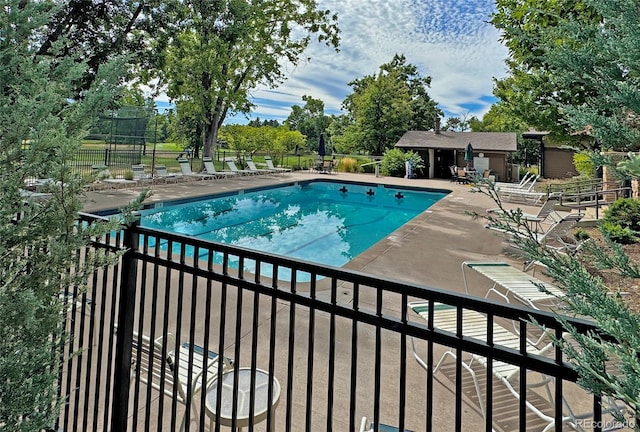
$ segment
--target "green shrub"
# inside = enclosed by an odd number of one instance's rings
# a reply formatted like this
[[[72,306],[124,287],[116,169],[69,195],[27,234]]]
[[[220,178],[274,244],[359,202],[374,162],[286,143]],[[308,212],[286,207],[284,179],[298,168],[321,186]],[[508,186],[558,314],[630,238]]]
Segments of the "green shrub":
[[[603,234],[607,235],[616,242],[625,244],[637,242],[640,235],[640,201],[632,198],[623,198],[615,201],[605,212],[602,223],[601,230]]]
[[[595,177],[596,168],[595,164],[587,153],[575,153],[573,157],[573,163],[576,170],[581,177],[591,179]]]
[[[521,179],[527,174],[530,173],[536,175],[538,174],[538,168],[534,166],[529,167],[521,166],[520,165],[519,171],[519,175]]]
[[[362,172],[362,168],[358,162],[358,161],[353,158],[349,157],[345,157],[340,160],[338,167],[339,171],[351,173],[357,173]]]
[[[405,166],[405,162],[409,160],[412,161],[414,173],[422,171],[425,167],[424,162],[418,154],[412,151],[404,152],[402,150],[394,148],[385,151],[381,165],[381,170],[383,175],[395,177],[402,177],[406,174]]]
[[[603,222],[600,229],[603,235],[609,238],[613,241],[617,243],[624,244],[629,244],[636,243],[638,239],[637,233],[627,227],[623,227],[618,224],[614,224],[610,222]]]
[[[640,232],[640,200],[632,198],[622,198],[615,201],[605,212],[603,219],[604,222],[609,222],[629,228],[634,231]]]
[[[582,241],[586,240],[590,238],[590,236],[588,232],[581,228],[578,228],[574,233],[575,238],[580,241]]]

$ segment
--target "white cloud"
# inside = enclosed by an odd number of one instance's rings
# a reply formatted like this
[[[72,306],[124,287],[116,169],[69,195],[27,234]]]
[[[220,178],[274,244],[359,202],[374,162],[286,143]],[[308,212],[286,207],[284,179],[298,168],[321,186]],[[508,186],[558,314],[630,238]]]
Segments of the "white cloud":
[[[278,106],[258,105],[253,116],[286,118],[291,104],[303,105],[302,96],[306,94],[324,101],[326,110],[331,113],[339,110],[341,103],[351,90],[348,84],[351,80],[375,73],[380,65],[390,61],[395,53],[406,55],[408,63],[416,65],[421,74],[433,77],[429,93],[449,115],[463,116],[467,114],[481,116],[487,111],[490,105],[486,98],[492,96],[493,77],[502,78],[506,72],[504,61],[508,50],[498,42],[499,33],[487,22],[494,7],[493,0],[319,0],[320,7],[338,13],[339,25],[342,30],[340,52],[336,53],[325,45],[315,44],[310,46],[305,56],[311,58],[310,62],[301,64],[287,72],[289,79],[275,90],[257,89],[253,97],[278,101]]]
[[[285,119],[289,115],[291,104],[303,105],[302,96],[307,95],[324,101],[327,114],[339,112],[343,99],[352,91],[348,83],[354,79],[376,73],[381,64],[389,62],[395,54],[404,54],[408,63],[416,65],[421,74],[432,78],[429,94],[449,116],[483,115],[489,109],[493,86],[493,78],[503,78],[507,72],[504,60],[507,56],[507,49],[498,42],[499,32],[487,22],[495,6],[492,0],[319,0],[319,7],[338,14],[341,37],[340,52],[336,53],[332,48],[316,43],[310,46],[303,57],[311,59],[296,66],[285,66],[286,81],[276,89],[259,88],[251,92],[257,106],[250,117]],[[229,118],[228,122],[244,123],[247,119],[240,117]]]

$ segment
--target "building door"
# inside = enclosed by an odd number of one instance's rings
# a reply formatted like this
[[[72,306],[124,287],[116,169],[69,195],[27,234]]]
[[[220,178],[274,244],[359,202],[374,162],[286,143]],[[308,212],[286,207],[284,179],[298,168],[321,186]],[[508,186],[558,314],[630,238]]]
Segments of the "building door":
[[[434,177],[436,178],[447,179],[451,178],[451,173],[449,167],[450,166],[455,164],[454,160],[455,150],[439,149],[435,149],[434,168]]]

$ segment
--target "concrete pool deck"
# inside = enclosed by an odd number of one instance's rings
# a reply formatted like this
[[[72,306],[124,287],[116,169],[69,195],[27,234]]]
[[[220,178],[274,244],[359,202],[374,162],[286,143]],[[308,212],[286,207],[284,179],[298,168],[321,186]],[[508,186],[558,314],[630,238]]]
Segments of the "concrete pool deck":
[[[471,217],[467,212],[475,212],[481,215],[486,213],[486,209],[495,207],[495,203],[484,195],[471,192],[471,187],[444,180],[405,179],[359,174],[334,173],[330,175],[304,172],[282,175],[258,176],[233,178],[216,181],[202,181],[152,186],[153,194],[146,202],[155,202],[194,197],[271,185],[283,184],[316,178],[340,181],[357,181],[402,186],[422,187],[452,191],[447,196],[347,264],[346,268],[398,280],[463,293],[464,289],[460,264],[465,260],[484,261],[505,261],[520,267],[522,263],[503,253],[503,239],[484,227],[484,219]],[[92,212],[123,207],[132,201],[143,189],[139,187],[134,189],[121,189],[86,192],[83,211]],[[452,430],[450,411],[453,404],[453,393],[447,393],[445,389],[453,389],[453,383],[440,379],[435,382],[444,390],[437,393],[447,395],[434,402],[434,426],[438,431]],[[476,431],[483,419],[475,406],[464,404],[464,431]],[[417,378],[410,383],[419,387],[417,381],[424,376],[424,370],[418,367],[415,361],[410,361],[408,374]],[[335,421],[336,430],[343,430],[347,417],[343,416]],[[407,406],[407,417],[415,419],[417,415]],[[314,412],[315,420],[322,424],[321,413]],[[373,416],[372,412],[357,412],[359,416],[364,415]],[[362,298],[360,303],[364,306],[370,299]],[[344,406],[348,406],[348,395],[344,395]],[[339,301],[350,301],[347,297]],[[526,212],[532,209],[523,207]],[[317,327],[325,325],[318,322]]]

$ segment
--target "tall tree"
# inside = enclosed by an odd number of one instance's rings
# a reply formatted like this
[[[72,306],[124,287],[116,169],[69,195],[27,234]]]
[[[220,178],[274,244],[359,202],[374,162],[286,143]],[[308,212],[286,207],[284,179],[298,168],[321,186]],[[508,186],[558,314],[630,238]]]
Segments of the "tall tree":
[[[435,118],[443,114],[437,107],[437,103],[429,97],[426,90],[430,82],[430,77],[421,77],[414,66],[406,63],[406,58],[402,55],[395,55],[391,62],[381,65],[379,73],[356,79],[349,83],[353,90],[343,103],[343,107],[348,113],[352,123],[343,129],[348,139],[338,139],[338,141],[353,143],[354,139],[360,140],[359,148],[381,155],[388,148],[392,147],[408,129],[430,129],[434,124]]]
[[[305,103],[305,106],[292,105],[292,111],[284,123],[292,130],[296,130],[303,134],[306,138],[306,146],[307,150],[312,150],[317,148],[321,134],[325,132],[327,127],[331,121],[330,117],[325,115],[324,110],[324,101],[305,95],[302,98]]]
[[[546,130],[557,136],[565,135],[573,129],[567,124],[566,112],[561,107],[566,104],[580,105],[598,88],[584,85],[581,80],[562,82],[550,62],[547,45],[555,35],[556,30],[563,21],[571,19],[586,26],[595,25],[600,21],[600,15],[590,6],[591,1],[563,0],[548,2],[541,2],[534,0],[526,0],[515,2],[508,0],[496,0],[496,11],[491,20],[492,24],[502,32],[501,39],[509,49],[510,55],[507,64],[511,73],[505,78],[495,82],[494,95],[500,99],[503,111],[524,123],[539,130]]]
[[[388,148],[392,147],[402,134],[407,131],[412,114],[410,103],[410,95],[409,90],[405,83],[399,79],[399,75],[393,71],[387,73],[382,72],[362,91],[354,101],[352,107],[354,111],[355,128],[360,131],[363,140],[362,144],[365,149],[375,154],[380,155]]]
[[[204,156],[210,156],[215,146],[219,129],[229,113],[249,113],[252,106],[249,92],[260,85],[277,86],[286,78],[282,66],[284,62],[295,65],[301,61],[301,56],[315,35],[320,42],[338,48],[338,38],[337,17],[326,10],[318,9],[316,0],[205,0],[189,3],[187,21],[189,25],[171,45],[166,53],[165,77],[168,84],[168,93],[171,98],[184,104],[177,107],[188,106],[189,111],[197,114],[203,130]]]
[[[158,55],[177,29],[182,3],[178,0],[149,0],[134,2],[126,0],[68,0],[54,2],[56,6],[40,36],[37,55],[54,59],[62,59],[73,56],[87,65],[81,75],[74,77],[75,97],[79,96],[90,87],[97,77],[100,67],[112,59],[124,55],[130,55],[136,64],[131,63],[119,73],[128,72],[126,78],[131,79],[136,71],[148,71],[157,66],[159,59]],[[32,3],[23,0],[23,4]]]
[[[584,20],[572,15],[567,15],[551,33],[551,40],[545,40],[543,45],[552,71],[561,87],[577,85],[583,90],[584,98],[580,101],[570,100],[561,102],[561,108],[565,111],[568,125],[575,131],[589,129],[603,148],[625,151],[640,149],[640,29],[638,25],[640,18],[640,4],[636,1],[606,0],[588,0],[587,4],[598,19]]]
[[[479,121],[476,117],[472,117],[469,121],[469,126],[473,132],[503,132],[524,131],[528,129],[528,124],[523,122],[521,118],[513,115],[502,101],[499,101],[492,105],[488,112]]]
[[[442,129],[447,130],[461,132],[466,132],[469,128],[469,122],[458,117],[449,117],[446,121],[442,128]]]
[[[408,127],[411,130],[428,130],[434,127],[435,121],[437,117],[441,117],[444,113],[437,106],[437,102],[430,97],[427,91],[431,84],[431,76],[421,76],[416,66],[412,64],[407,64],[406,56],[395,54],[391,62],[382,66],[382,70],[395,71],[399,72],[399,79],[407,84],[410,95],[410,105],[412,113]]]
[[[81,179],[70,171],[69,163],[75,156],[88,122],[114,100],[125,64],[112,57],[109,63],[90,62],[79,49],[68,50],[75,42],[68,34],[58,35],[55,43],[49,45],[50,34],[66,5],[55,2],[31,2],[17,0],[4,2],[1,16],[0,61],[0,176],[2,183],[0,194],[0,343],[0,429],[16,431],[34,431],[50,429],[58,415],[61,401],[57,401],[56,379],[65,337],[62,324],[66,311],[67,296],[61,295],[71,286],[82,290],[89,274],[100,262],[100,255],[85,255],[82,263],[75,260],[76,251],[101,232],[76,223],[82,189]],[[26,178],[52,178],[48,199],[36,200],[24,191]],[[89,75],[94,77],[89,84],[83,79]]]

